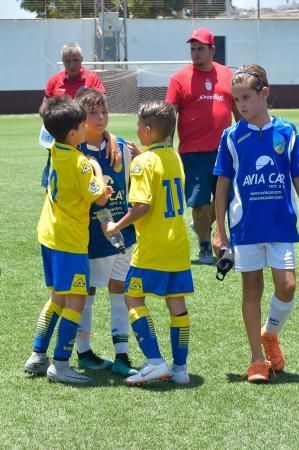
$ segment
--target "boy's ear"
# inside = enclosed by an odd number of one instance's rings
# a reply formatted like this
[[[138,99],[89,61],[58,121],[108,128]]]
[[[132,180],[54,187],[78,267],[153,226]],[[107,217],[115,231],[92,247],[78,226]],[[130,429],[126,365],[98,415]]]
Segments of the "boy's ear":
[[[151,133],[151,128],[148,124],[146,127],[146,134],[149,136]]]
[[[269,87],[265,86],[262,88],[262,93],[265,98],[268,98],[270,91]]]

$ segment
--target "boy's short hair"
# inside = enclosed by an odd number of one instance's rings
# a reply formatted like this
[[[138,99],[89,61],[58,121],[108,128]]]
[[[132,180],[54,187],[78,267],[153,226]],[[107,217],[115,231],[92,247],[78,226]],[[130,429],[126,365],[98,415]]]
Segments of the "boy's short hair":
[[[142,104],[139,108],[138,113],[138,117],[145,125],[149,126],[153,129],[158,133],[161,140],[168,138],[173,132],[175,128],[176,122],[176,111],[173,105],[169,103],[162,101],[149,101]]]
[[[68,97],[62,96],[55,96],[49,99],[48,98],[43,115],[44,126],[47,130],[57,141],[64,142],[70,130],[74,129],[78,129],[79,125],[86,120],[86,113],[84,109],[73,100]]]
[[[101,92],[96,89],[92,88],[83,88],[78,91],[75,97],[76,102],[83,108],[86,109],[87,107],[93,110],[99,106],[107,106],[107,100],[105,95]]]

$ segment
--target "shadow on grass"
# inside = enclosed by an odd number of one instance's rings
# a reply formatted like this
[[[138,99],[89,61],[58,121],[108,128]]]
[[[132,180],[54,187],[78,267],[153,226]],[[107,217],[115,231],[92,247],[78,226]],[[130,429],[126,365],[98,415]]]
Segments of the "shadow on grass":
[[[197,259],[193,259],[191,260],[191,264],[194,265],[205,266],[214,268],[216,263],[217,259],[216,257],[213,257],[213,262],[214,260],[213,264],[206,264],[200,263],[198,257]]]
[[[297,373],[292,373],[283,371],[283,372],[276,373],[276,376],[271,375],[270,380],[271,384],[284,384],[299,383],[299,374]],[[248,381],[244,377],[244,375],[230,373],[226,375],[226,377],[228,382],[231,383],[246,381]]]

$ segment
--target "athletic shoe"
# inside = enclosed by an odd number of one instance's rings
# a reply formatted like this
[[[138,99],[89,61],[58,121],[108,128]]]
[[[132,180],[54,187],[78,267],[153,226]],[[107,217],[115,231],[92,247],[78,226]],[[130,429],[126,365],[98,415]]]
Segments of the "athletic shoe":
[[[137,374],[138,370],[132,367],[132,365],[127,353],[121,353],[117,354],[114,362],[112,366],[112,372],[117,375],[119,375],[126,378],[133,375]]]
[[[50,361],[46,353],[43,353],[33,352],[26,362],[24,370],[30,374],[37,375],[46,375],[48,367],[50,366]]]
[[[257,360],[256,362],[252,363],[250,367],[247,370],[247,380],[250,382],[268,382],[269,380],[269,374],[271,366],[270,362],[266,360],[266,361]]]
[[[161,364],[157,365],[152,364],[146,361],[143,366],[136,374],[129,377],[125,380],[128,385],[141,385],[147,382],[152,381],[160,381],[165,380],[170,378],[170,373],[168,367],[164,361]]]
[[[172,367],[170,370],[170,374],[171,376],[169,380],[176,383],[181,385],[185,385],[190,383],[190,378],[187,371],[186,367],[185,366],[182,370],[178,371],[174,371]]]
[[[54,382],[68,383],[79,384],[83,384],[91,382],[92,378],[86,376],[81,374],[74,369],[69,365],[69,361],[61,361],[53,360],[53,363],[49,367],[47,371],[47,377],[49,381]]]
[[[213,256],[212,247],[210,242],[201,242],[200,244],[199,263],[202,264],[208,265],[212,265],[214,264],[214,260]]]
[[[278,335],[273,333],[269,333],[265,332],[264,328],[262,328],[261,333],[261,337],[262,343],[264,347],[267,360],[271,361],[271,365],[274,371],[279,372],[283,370],[285,365],[285,360],[283,355],[279,346]]]
[[[113,361],[107,359],[103,359],[95,354],[92,350],[89,350],[83,353],[78,353],[78,366],[80,369],[99,370],[107,370],[111,369],[113,362]]]

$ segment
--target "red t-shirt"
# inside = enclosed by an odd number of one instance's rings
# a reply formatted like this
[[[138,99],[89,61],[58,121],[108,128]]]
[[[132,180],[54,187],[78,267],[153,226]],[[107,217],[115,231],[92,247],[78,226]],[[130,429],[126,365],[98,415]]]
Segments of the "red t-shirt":
[[[192,64],[189,65],[179,71],[171,78],[166,97],[166,101],[178,105],[178,121],[179,153],[204,152],[211,151],[217,149],[219,145],[221,136],[224,130],[231,125],[232,117],[232,100],[230,84],[233,74],[229,68],[213,61],[213,69],[208,72],[202,71]]]
[[[68,95],[74,98],[77,92],[81,87],[94,88],[105,94],[105,89],[99,77],[94,73],[87,70],[82,67],[78,76],[75,80],[69,80],[67,74],[65,70],[51,76],[48,81],[46,86],[45,93],[46,97],[50,97],[62,95]]]

